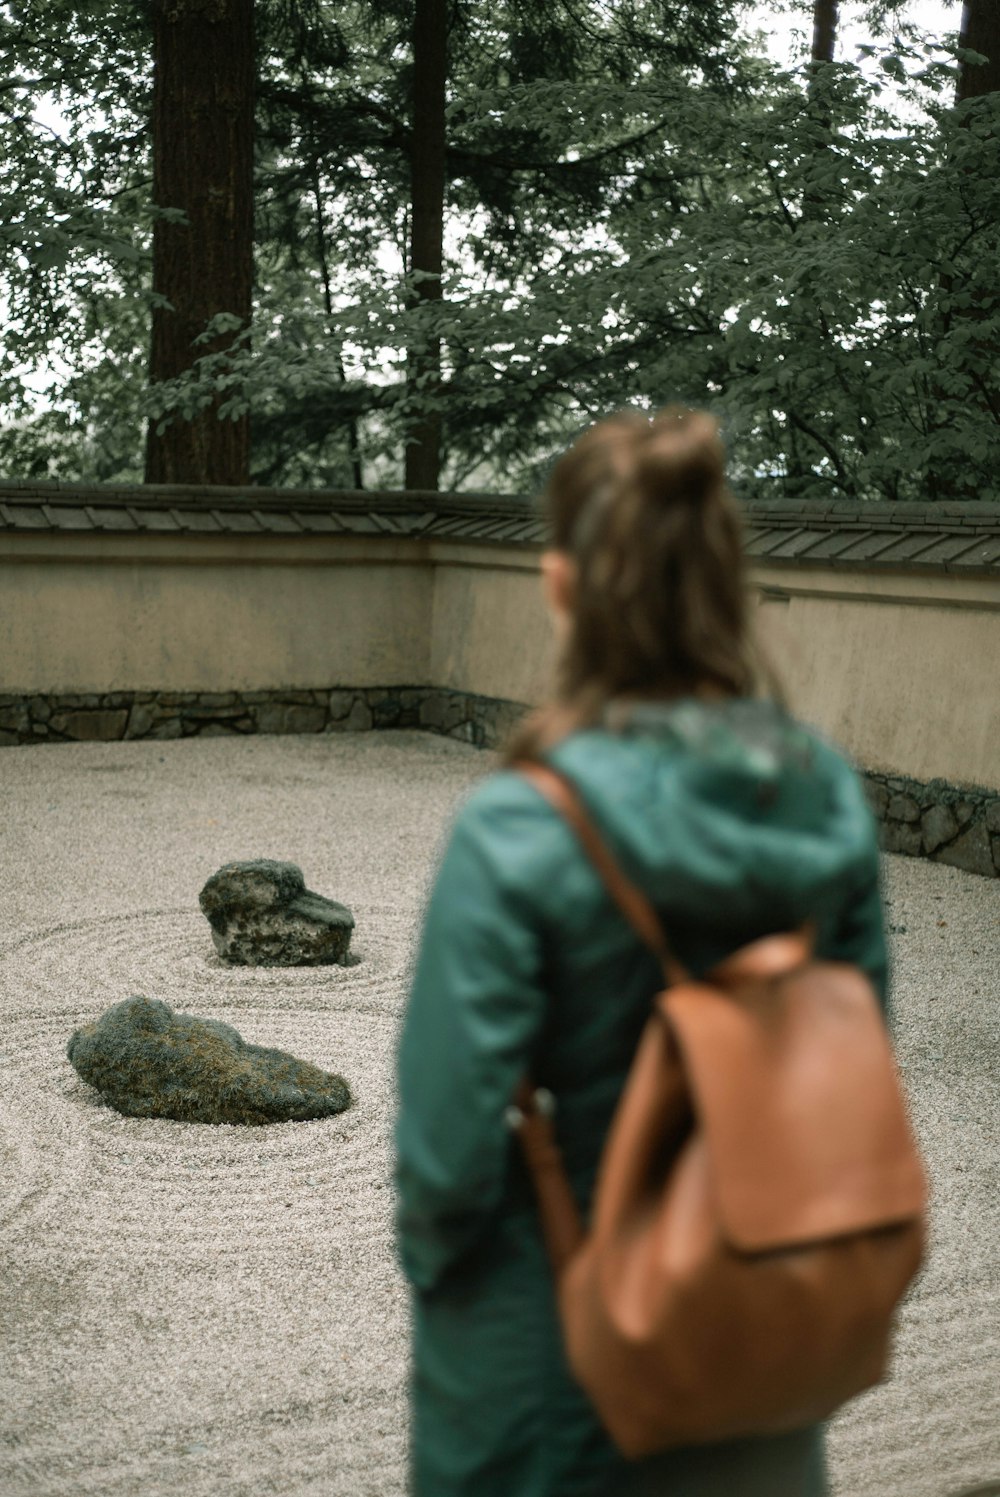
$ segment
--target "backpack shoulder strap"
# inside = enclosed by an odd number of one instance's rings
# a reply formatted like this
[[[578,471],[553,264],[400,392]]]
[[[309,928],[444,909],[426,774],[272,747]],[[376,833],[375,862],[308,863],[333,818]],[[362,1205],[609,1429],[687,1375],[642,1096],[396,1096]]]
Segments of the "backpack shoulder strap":
[[[599,833],[571,783],[563,776],[548,766],[532,761],[520,761],[515,766],[569,823],[612,899],[645,945],[658,957],[670,985],[689,980],[689,974],[672,953],[660,920],[646,896],[623,872]]]

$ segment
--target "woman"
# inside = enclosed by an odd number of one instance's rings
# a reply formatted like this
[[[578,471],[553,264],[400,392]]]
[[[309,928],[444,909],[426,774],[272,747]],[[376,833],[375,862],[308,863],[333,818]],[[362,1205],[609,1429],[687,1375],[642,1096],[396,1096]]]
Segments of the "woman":
[[[567,1370],[533,1193],[503,1116],[525,1072],[556,1096],[558,1137],[577,1200],[587,1209],[602,1146],[661,972],[626,923],[561,816],[510,766],[480,785],[458,817],[430,901],[399,1055],[400,1109],[397,1129],[400,1251],[414,1289],[413,1486],[418,1497],[566,1497],[634,1493],[672,1497],[817,1497],[825,1491],[821,1428],[669,1452],[632,1464],[619,1457]],[[570,779],[623,869],[654,902],[680,962],[698,975],[756,936],[817,920],[819,955],[859,963],[885,998],[885,955],[875,836],[857,777],[838,754],[755,690],[737,512],[727,491],[719,429],[706,413],[669,408],[652,419],[627,412],[595,425],[557,462],[547,491],[554,542],[543,558],[543,583],[562,638],[561,678],[556,699],[529,721],[510,748],[508,764],[534,755]]]

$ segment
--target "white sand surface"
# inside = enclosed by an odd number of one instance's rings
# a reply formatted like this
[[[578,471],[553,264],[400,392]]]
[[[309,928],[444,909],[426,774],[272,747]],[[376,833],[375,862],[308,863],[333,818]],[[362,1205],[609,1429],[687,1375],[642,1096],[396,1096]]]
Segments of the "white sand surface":
[[[378,734],[51,746],[0,750],[0,1470],[0,1497],[401,1497],[405,1487],[407,1294],[392,1255],[389,1135],[394,1041],[426,883],[451,810],[465,789],[492,766],[492,756],[426,734]],[[837,1497],[938,1497],[1000,1476],[997,1106],[1000,883],[897,857],[888,861],[900,1055],[934,1179],[933,1254],[904,1311],[892,1381],[857,1400],[833,1426],[830,1458]],[[64,1056],[71,1031],[136,991],[235,1025],[249,1041],[280,1046],[348,1077],[357,1104],[335,1119],[265,1128],[206,1127],[119,1117],[77,1078]],[[196,894],[222,862],[262,856],[299,862],[309,887],[350,904],[356,915],[357,966],[289,971],[227,969],[216,957]]]

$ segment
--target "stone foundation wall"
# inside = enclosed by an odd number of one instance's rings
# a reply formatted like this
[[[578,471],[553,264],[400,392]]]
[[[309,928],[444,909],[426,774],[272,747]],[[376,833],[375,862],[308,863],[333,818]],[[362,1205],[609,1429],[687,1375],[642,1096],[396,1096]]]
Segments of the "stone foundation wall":
[[[868,772],[864,776],[869,802],[881,826],[881,843],[885,851],[925,857],[989,877],[1000,877],[1000,794],[981,788],[957,787],[939,778],[923,782],[900,776]]]
[[[206,692],[147,691],[79,694],[0,695],[0,745],[180,738],[260,733],[294,734],[400,728],[425,729],[481,747],[497,746],[526,709],[518,703],[438,687],[385,687]]]
[[[390,686],[386,687],[228,692],[122,692],[102,694],[0,695],[0,745],[223,736],[255,733],[292,734],[393,729],[423,729],[484,748],[497,748],[527,709],[520,703],[443,688]],[[869,801],[881,828],[881,842],[886,851],[929,858],[989,877],[1000,877],[1000,793],[984,789],[953,786],[941,778],[923,782],[901,776],[868,772],[863,774]]]

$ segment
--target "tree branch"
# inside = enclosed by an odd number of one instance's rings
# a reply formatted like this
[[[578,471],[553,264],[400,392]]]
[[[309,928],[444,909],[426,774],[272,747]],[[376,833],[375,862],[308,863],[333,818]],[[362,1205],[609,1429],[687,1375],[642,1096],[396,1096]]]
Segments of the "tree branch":
[[[830,459],[834,466],[838,484],[846,493],[851,494],[853,490],[838,453],[836,449],[831,442],[807,423],[793,409],[785,408],[788,419],[805,435],[811,438],[826,454]]]

